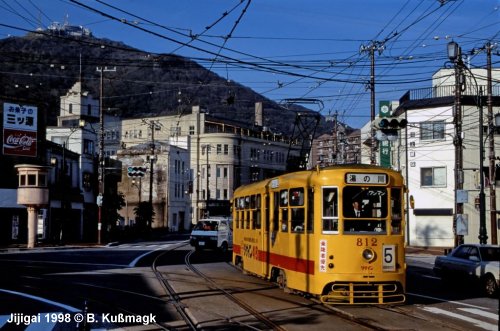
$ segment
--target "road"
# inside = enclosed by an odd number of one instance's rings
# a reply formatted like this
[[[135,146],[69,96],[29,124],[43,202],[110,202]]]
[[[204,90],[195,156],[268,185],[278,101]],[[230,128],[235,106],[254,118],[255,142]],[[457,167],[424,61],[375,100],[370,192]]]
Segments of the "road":
[[[205,291],[203,281],[185,268],[185,255],[191,248],[178,241],[139,243],[96,248],[39,249],[1,252],[0,261],[3,271],[0,276],[0,326],[11,328],[17,323],[25,330],[48,330],[60,328],[83,329],[83,323],[74,319],[86,310],[94,320],[87,324],[87,329],[102,329],[127,326],[144,329],[186,329],[178,309],[166,295],[151,266],[157,256],[167,251],[156,263],[159,270],[178,292],[183,304],[192,306],[190,313],[201,322],[213,308],[224,321],[231,319],[234,304],[213,294],[211,289]],[[225,287],[238,290],[237,295],[250,305],[274,307],[266,311],[267,316],[274,318],[284,330],[297,330],[312,325],[327,330],[334,324],[348,330],[362,327],[367,329],[464,330],[497,330],[498,320],[498,300],[477,296],[477,290],[466,286],[445,287],[432,273],[434,256],[422,254],[407,255],[407,304],[389,309],[370,307],[334,307],[327,312],[322,306],[302,297],[285,293],[266,281],[243,274],[229,264],[230,255],[220,255],[216,251],[192,254],[191,263]]]

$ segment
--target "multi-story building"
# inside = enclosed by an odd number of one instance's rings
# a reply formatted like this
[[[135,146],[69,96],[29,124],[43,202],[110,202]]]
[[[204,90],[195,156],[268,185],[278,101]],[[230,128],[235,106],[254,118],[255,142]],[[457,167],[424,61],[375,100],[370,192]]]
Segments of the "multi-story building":
[[[311,156],[309,164],[310,168],[315,166],[324,167],[336,164],[345,164],[360,163],[361,157],[361,148],[360,129],[349,129],[345,126],[333,120],[333,130],[331,134],[324,134],[313,140],[311,151]]]
[[[118,191],[124,194],[126,205],[119,213],[123,218],[123,227],[136,225],[137,209],[143,202],[152,203],[154,215],[150,228],[161,228],[169,231],[180,232],[190,229],[191,221],[189,192],[189,154],[185,144],[173,145],[168,142],[155,140],[154,152],[152,152],[150,143],[143,143],[119,150],[116,156],[122,163],[121,180],[118,186]],[[140,170],[133,170],[139,168]]]
[[[55,193],[60,191],[60,195],[54,194],[51,203],[53,211],[48,211],[54,222],[62,222],[58,219],[65,218],[66,225],[61,227],[70,229],[71,236],[66,239],[71,240],[92,240],[95,235],[97,226],[96,186],[97,182],[96,161],[99,127],[99,117],[100,113],[99,102],[90,94],[82,89],[82,82],[76,82],[70,90],[60,98],[60,111],[57,120],[57,126],[47,126],[46,131],[46,139],[61,146],[62,152],[55,156],[57,161],[53,160],[55,178],[59,181],[66,181],[69,186],[53,191]],[[78,154],[78,164],[70,163],[67,155]],[[68,194],[68,190],[78,192],[77,195]],[[72,210],[70,218],[66,210]],[[65,217],[57,217],[60,212]],[[56,207],[58,199],[60,210]]]
[[[202,110],[199,106],[195,106],[190,113],[137,119],[123,119],[122,124],[122,146],[128,149],[133,146],[154,141],[167,142],[173,146],[188,142],[186,147],[189,152],[189,163],[183,171],[189,176],[185,186],[188,190],[191,203],[189,214],[193,223],[203,216],[228,214],[230,201],[234,189],[241,185],[262,179],[285,171],[289,145],[282,135],[273,133],[262,127],[262,123],[257,120],[255,125],[217,118]],[[255,109],[261,109],[261,105],[257,105]],[[155,128],[153,136],[151,128]]]
[[[486,95],[480,96],[480,90],[486,91],[486,74],[484,70],[474,69],[468,71],[466,88],[462,91],[460,99],[461,109],[459,113],[455,112],[455,85],[454,74],[451,69],[443,69],[434,74],[432,88],[408,91],[400,100],[400,106],[394,110],[393,115],[408,119],[407,130],[401,130],[398,140],[392,143],[391,154],[391,161],[393,168],[399,169],[406,178],[412,204],[408,203],[408,244],[418,246],[440,246],[451,247],[460,242],[479,242],[480,217],[479,208],[479,194],[482,187],[485,193],[485,209],[486,227],[489,243],[493,234],[498,233],[498,207],[500,202],[498,193],[491,205],[490,194],[492,185],[500,179],[497,159],[493,179],[489,175],[489,163],[493,156],[488,154],[500,155],[500,142],[499,129],[493,127],[492,114],[498,114],[500,110],[500,92],[498,83],[493,86],[492,113],[488,118]],[[493,73],[493,82],[499,82],[500,70],[496,69]],[[481,163],[479,145],[490,152],[485,154]],[[463,212],[456,218],[458,204],[463,204]],[[462,162],[456,160],[460,150],[463,154]],[[480,170],[484,175],[484,181],[482,186],[480,180]],[[483,126],[479,125],[481,112],[483,116]],[[456,126],[459,120],[461,129]],[[482,143],[479,141],[482,133]],[[495,141],[490,148],[491,141]]]

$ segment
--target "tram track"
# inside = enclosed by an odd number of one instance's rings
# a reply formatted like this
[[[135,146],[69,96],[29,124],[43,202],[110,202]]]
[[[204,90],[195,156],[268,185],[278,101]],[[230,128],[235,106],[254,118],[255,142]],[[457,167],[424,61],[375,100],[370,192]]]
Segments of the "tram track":
[[[158,260],[168,252],[164,252],[157,256],[151,267],[159,282],[161,283],[170,299],[169,302],[175,306],[178,312],[184,319],[186,323],[186,327],[192,330],[211,330],[215,329],[220,330],[274,330],[283,331],[285,330],[263,314],[235,296],[229,291],[219,285],[211,278],[202,272],[192,264],[190,260],[195,251],[191,250],[184,256],[184,263],[187,270],[195,275],[207,285],[212,296],[220,295],[229,300],[235,305],[246,312],[245,321],[250,317],[255,319],[256,323],[250,323],[231,317],[219,314],[217,319],[214,319],[205,321],[196,319],[194,309],[186,305],[182,302],[182,298],[171,285],[158,268]]]

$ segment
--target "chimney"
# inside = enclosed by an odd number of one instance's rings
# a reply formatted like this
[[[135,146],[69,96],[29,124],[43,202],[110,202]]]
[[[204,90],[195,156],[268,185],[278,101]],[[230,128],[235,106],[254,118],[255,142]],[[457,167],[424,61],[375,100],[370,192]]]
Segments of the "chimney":
[[[261,127],[263,126],[263,106],[262,102],[256,102],[255,105],[255,125]]]

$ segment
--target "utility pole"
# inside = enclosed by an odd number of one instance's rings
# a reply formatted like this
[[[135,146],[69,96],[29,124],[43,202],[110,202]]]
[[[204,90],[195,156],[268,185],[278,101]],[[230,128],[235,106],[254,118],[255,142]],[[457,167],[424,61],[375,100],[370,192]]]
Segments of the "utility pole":
[[[479,199],[480,203],[479,210],[479,235],[478,237],[480,244],[486,244],[488,238],[486,228],[486,213],[485,202],[484,181],[483,164],[484,158],[483,125],[483,105],[482,107],[483,91],[481,86],[479,89],[479,96],[478,100],[479,104],[478,106],[479,110],[479,159],[480,183],[480,188]]]
[[[376,138],[375,140],[376,131],[374,127],[375,113],[375,59],[374,55],[376,49],[380,56],[385,48],[384,42],[372,41],[368,46],[362,45],[360,49],[360,53],[368,52],[370,56],[370,80],[369,87],[371,92],[370,103],[370,118],[371,124],[370,135],[371,135],[370,139],[371,143],[370,152],[370,164],[375,165],[376,163]]]
[[[104,181],[105,169],[104,146],[104,119],[103,96],[104,89],[103,78],[103,73],[110,71],[116,71],[116,67],[109,69],[106,67],[97,67],[96,69],[100,74],[100,87],[99,110],[100,114],[99,121],[100,119],[99,144],[99,160],[98,171],[99,193],[97,198],[98,212],[98,216],[97,243],[101,245],[102,214],[102,209],[104,193]]]
[[[156,128],[155,120],[151,120],[149,125],[151,130],[151,142],[150,146],[151,150],[150,163],[150,167],[149,190],[149,199],[148,204],[150,209],[148,229],[152,227],[153,217],[153,194],[154,172],[155,150],[155,143],[154,132]]]
[[[206,159],[206,215],[208,218],[209,214],[209,205],[210,197],[209,180],[210,172],[209,157],[209,153],[211,148],[212,147],[208,144],[205,145]]]
[[[495,154],[494,135],[493,112],[492,87],[492,77],[491,54],[492,45],[488,42],[486,45],[487,63],[487,101],[488,115],[487,119],[488,125],[489,151],[489,183],[490,205],[490,213],[491,235],[491,242],[494,246],[498,244],[497,233],[497,223],[496,216],[497,218],[496,203],[495,176]]]
[[[456,42],[452,41],[447,45],[448,49],[448,57],[454,64],[455,86],[455,93],[453,115],[453,123],[455,127],[455,137],[454,137],[455,153],[455,213],[454,217],[455,247],[462,243],[462,236],[457,235],[457,224],[458,218],[463,216],[463,202],[457,198],[459,194],[463,189],[463,147],[461,105],[462,93],[462,70],[464,65],[462,60],[461,49]]]

